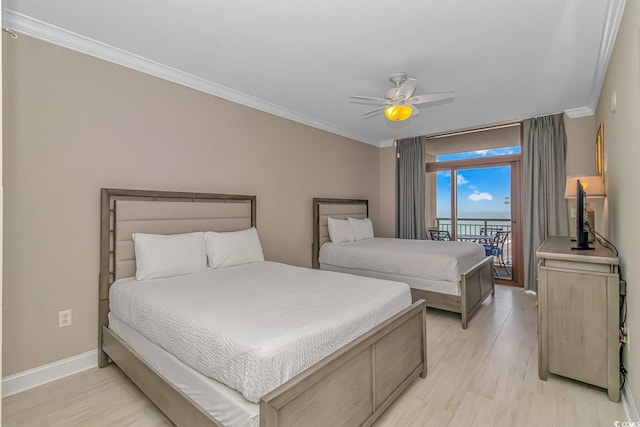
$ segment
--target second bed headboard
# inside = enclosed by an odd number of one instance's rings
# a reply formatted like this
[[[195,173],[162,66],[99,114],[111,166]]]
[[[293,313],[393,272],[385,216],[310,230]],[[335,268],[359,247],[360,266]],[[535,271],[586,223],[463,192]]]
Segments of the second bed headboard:
[[[349,217],[362,219],[369,217],[368,206],[368,200],[364,199],[345,199],[323,198],[313,198],[313,233],[312,256],[312,267],[316,269],[319,268],[319,260],[318,260],[320,248],[323,244],[329,241],[328,224],[328,218],[345,218]]]

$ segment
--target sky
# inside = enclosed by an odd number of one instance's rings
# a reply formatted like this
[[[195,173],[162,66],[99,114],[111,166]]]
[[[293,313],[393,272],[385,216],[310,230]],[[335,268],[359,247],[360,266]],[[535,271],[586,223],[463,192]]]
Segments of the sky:
[[[511,173],[509,166],[499,166],[467,169],[459,170],[457,174],[458,208],[458,217],[465,218],[475,217],[482,218],[509,218],[510,214],[510,203],[509,205]],[[447,171],[436,172],[437,204],[437,217],[450,217],[451,172]],[[437,161],[457,160],[520,153],[520,147],[505,147],[505,148],[441,155],[437,156]]]

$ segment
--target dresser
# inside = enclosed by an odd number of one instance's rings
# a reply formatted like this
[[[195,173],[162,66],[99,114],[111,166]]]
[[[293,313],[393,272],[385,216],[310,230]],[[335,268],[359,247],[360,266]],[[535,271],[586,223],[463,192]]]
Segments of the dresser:
[[[549,372],[607,389],[610,401],[618,402],[620,398],[619,351],[619,289],[618,258],[608,249],[596,243],[592,244],[595,249],[588,251],[571,250],[575,244],[570,238],[553,236],[548,238],[537,251],[538,265],[538,304],[539,378],[546,381]]]

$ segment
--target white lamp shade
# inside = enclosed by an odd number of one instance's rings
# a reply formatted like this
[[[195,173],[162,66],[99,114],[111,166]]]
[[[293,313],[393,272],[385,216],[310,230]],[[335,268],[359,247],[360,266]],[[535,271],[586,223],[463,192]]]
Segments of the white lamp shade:
[[[565,191],[565,198],[576,198],[577,192],[577,180],[580,180],[582,186],[585,191],[588,198],[604,198],[606,194],[605,188],[602,176],[598,175],[594,175],[592,176],[573,176],[567,177]]]

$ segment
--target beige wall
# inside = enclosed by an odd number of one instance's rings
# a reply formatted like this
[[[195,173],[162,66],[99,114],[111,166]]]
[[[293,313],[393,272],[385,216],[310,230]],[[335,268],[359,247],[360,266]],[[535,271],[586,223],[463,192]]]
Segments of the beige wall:
[[[379,175],[380,179],[379,188],[379,224],[375,231],[377,237],[395,237],[396,205],[395,195],[396,191],[396,148],[392,146],[380,149],[379,152]]]
[[[396,147],[381,148],[379,152],[380,166],[380,189],[379,193],[380,207],[379,213],[380,223],[379,230],[376,230],[376,235],[380,237],[395,237],[396,213]],[[426,213],[427,219],[427,227],[431,226],[431,217],[435,218],[435,198],[429,196],[429,193],[435,191],[435,177],[428,174],[426,178],[425,187]],[[426,154],[427,161],[434,156]]]
[[[21,35],[17,41],[4,36],[4,174],[5,190],[4,319],[4,376],[91,350],[97,347],[97,314],[100,187],[257,194],[258,228],[267,259],[305,266],[311,266],[312,197],[353,197],[370,199],[373,225],[380,230],[378,213],[379,149],[254,110],[122,67]],[[57,327],[58,310],[73,309],[73,326],[62,329]]]
[[[638,141],[640,128],[640,1],[627,1],[611,59],[596,112],[596,123],[603,122],[605,137],[605,183],[607,190],[607,197],[605,209],[606,230],[611,240],[619,249],[623,276],[627,280],[628,298],[628,312],[627,323],[630,331],[630,350],[625,353],[625,362],[629,372],[628,383],[637,407],[640,402],[640,262],[640,234],[638,226],[640,207],[640,199],[637,188],[638,162],[640,158],[640,145]],[[615,112],[610,111],[610,100],[613,92],[617,93],[617,107]]]
[[[3,183],[2,178],[3,174],[2,161],[2,147],[3,143],[2,130],[2,108],[3,104],[2,99],[2,43],[0,43],[0,379],[2,376],[2,335],[3,299],[3,281],[2,277],[3,273],[3,245],[4,247],[3,238]],[[0,0],[0,22],[2,19],[2,0]],[[2,381],[0,381],[0,396],[2,396]],[[2,406],[0,403],[0,421],[2,418]]]
[[[565,128],[567,137],[566,170],[567,176],[578,175],[591,175],[595,174],[595,145],[596,132],[595,117],[594,115],[572,119],[564,115]]]
[[[567,176],[580,175],[592,175],[596,174],[595,167],[595,144],[597,129],[595,117],[594,115],[572,119],[568,118],[565,114],[564,119],[567,138],[566,169]],[[589,199],[589,206],[594,210],[596,231],[604,234],[604,219],[603,210],[605,201],[602,199]],[[567,200],[569,219],[569,230],[571,236],[575,236],[575,216],[572,217],[571,209],[575,210],[576,204],[575,198]]]

